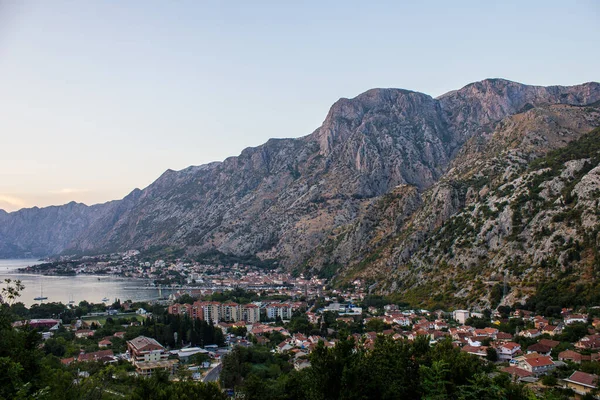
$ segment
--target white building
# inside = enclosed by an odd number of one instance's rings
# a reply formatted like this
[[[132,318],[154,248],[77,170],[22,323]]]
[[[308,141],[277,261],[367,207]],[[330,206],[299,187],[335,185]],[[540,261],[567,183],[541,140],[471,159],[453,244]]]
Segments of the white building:
[[[467,310],[456,310],[454,311],[453,312],[453,319],[462,324],[465,324],[466,320],[470,317],[470,312]]]

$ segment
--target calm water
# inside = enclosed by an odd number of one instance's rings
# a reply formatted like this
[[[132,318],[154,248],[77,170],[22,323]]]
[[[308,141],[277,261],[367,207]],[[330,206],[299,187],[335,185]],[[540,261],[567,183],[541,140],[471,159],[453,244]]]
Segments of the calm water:
[[[39,264],[38,260],[0,260],[0,282],[2,286],[6,278],[21,280],[25,287],[18,300],[29,306],[39,302],[34,300],[43,290],[43,295],[49,298],[44,302],[61,302],[66,304],[70,300],[74,300],[76,304],[83,300],[100,304],[102,298],[108,297],[111,303],[117,298],[123,301],[129,299],[136,301],[144,301],[156,299],[160,296],[157,289],[134,290],[124,288],[146,286],[148,281],[136,279],[86,275],[68,276],[48,276],[29,274],[21,274],[15,271],[19,268]]]

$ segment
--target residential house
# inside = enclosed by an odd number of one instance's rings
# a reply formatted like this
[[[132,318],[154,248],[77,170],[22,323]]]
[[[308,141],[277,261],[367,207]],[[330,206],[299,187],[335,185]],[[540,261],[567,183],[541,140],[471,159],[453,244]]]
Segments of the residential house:
[[[571,389],[577,394],[583,396],[598,388],[599,378],[597,375],[585,373],[580,371],[575,371],[570,377],[564,380],[567,387]]]
[[[556,367],[550,356],[546,356],[536,355],[533,357],[526,357],[519,363],[519,367],[524,369],[530,372],[535,376],[544,375],[551,371]]]
[[[560,344],[560,342],[555,340],[547,339],[541,339],[539,342],[539,343],[549,347],[552,349],[553,349]]]
[[[543,344],[539,343],[537,343],[530,345],[527,349],[527,354],[536,353],[540,354],[541,355],[549,356],[551,352],[552,348]]]
[[[496,346],[496,349],[499,361],[510,361],[521,353],[521,347],[518,343],[512,342],[507,342]]]
[[[596,350],[600,349],[600,334],[593,334],[595,335],[590,335],[583,337],[579,342],[575,343],[575,347],[582,350]]]
[[[576,323],[587,323],[587,315],[579,314],[572,314],[564,318],[564,321],[566,325],[570,325]]]
[[[542,328],[542,334],[547,334],[551,336],[553,336],[558,335],[562,333],[562,329],[560,325],[557,326],[553,325],[547,325]]]
[[[88,338],[93,336],[95,331],[87,329],[82,329],[84,330],[77,330],[75,333],[75,337],[78,338]]]
[[[561,361],[568,361],[573,362],[579,364],[581,364],[583,358],[582,354],[579,353],[572,350],[567,350],[560,352],[558,355],[558,360]]]
[[[512,335],[509,333],[502,332],[498,332],[496,336],[496,340],[501,341],[509,341],[513,339],[513,335]]]
[[[80,353],[76,361],[82,362],[95,361],[106,362],[114,362],[115,360],[114,355],[112,350],[101,350],[96,352],[88,353]]]
[[[535,329],[528,329],[530,330],[525,330],[519,333],[519,335],[524,337],[531,338],[535,338],[541,336],[541,332],[539,330]]]
[[[474,346],[466,345],[461,348],[461,351],[477,356],[481,358],[485,358],[487,355],[487,347],[483,346]]]

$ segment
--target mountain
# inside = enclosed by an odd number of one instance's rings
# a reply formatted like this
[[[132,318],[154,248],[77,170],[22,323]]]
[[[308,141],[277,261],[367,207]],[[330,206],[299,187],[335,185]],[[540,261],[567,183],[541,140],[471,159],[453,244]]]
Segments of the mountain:
[[[287,268],[313,271],[327,276],[336,273],[342,279],[360,276],[381,281],[381,291],[416,290],[427,268],[442,262],[470,269],[483,264],[498,268],[517,252],[511,250],[488,265],[479,259],[491,249],[476,246],[466,251],[457,248],[457,239],[447,244],[445,229],[463,213],[496,213],[495,201],[511,203],[519,193],[518,178],[525,179],[530,163],[554,149],[561,149],[599,125],[600,83],[590,83],[574,86],[529,86],[501,79],[487,79],[435,98],[421,93],[398,89],[372,89],[352,99],[341,99],[332,106],[322,126],[309,135],[296,139],[274,139],[221,162],[166,172],[147,188],[135,191],[122,200],[89,207],[73,203],[64,206],[0,213],[0,256],[57,254],[63,252],[103,252],[136,248],[142,250],[164,247],[184,249],[190,255],[222,254],[274,259]],[[505,215],[494,232],[512,229],[513,207],[507,207]],[[496,244],[485,242],[493,249],[506,243],[500,232]],[[498,190],[505,190],[505,197],[490,198]],[[478,224],[469,233],[483,235]],[[513,189],[498,189],[510,181]],[[438,248],[431,243],[437,237]]]

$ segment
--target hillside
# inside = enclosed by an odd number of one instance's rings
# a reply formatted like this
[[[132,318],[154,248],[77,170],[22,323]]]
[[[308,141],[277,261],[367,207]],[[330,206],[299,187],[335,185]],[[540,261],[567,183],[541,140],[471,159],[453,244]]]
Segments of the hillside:
[[[600,242],[600,128],[586,134],[582,133],[600,122],[599,109],[590,107],[571,110],[565,106],[554,106],[544,110],[533,110],[506,120],[482,143],[466,145],[442,180],[423,194],[422,206],[394,234],[375,242],[363,260],[345,269],[346,278],[361,276],[379,282],[380,290],[386,292],[400,292],[406,301],[430,305],[443,304],[472,305],[480,301],[481,308],[499,305],[504,275],[508,277],[510,292],[504,302],[526,301],[536,290],[552,283],[563,290],[552,292],[555,301],[565,304],[589,304],[592,298],[599,302],[597,280],[600,270],[600,259],[597,249]],[[557,293],[566,298],[558,299]]]
[[[136,190],[122,200],[91,206],[71,203],[64,206],[27,209],[11,213],[0,213],[0,257],[73,253],[99,253],[136,248],[145,251],[159,248],[182,249],[191,257],[219,254],[274,260],[289,269],[337,277],[338,283],[357,276],[381,281],[378,290],[392,292],[407,290],[416,298],[425,285],[436,285],[436,273],[447,284],[450,273],[459,282],[481,270],[499,272],[508,265],[536,265],[542,261],[562,266],[567,249],[558,249],[584,239],[577,229],[555,221],[566,244],[554,245],[538,232],[556,214],[567,212],[555,203],[567,188],[579,199],[576,210],[587,206],[580,223],[596,227],[591,211],[593,195],[585,190],[595,181],[589,163],[574,160],[562,171],[549,173],[530,170],[530,162],[554,149],[560,149],[599,125],[600,83],[590,83],[569,87],[542,87],[525,85],[501,79],[487,79],[435,98],[421,93],[399,89],[372,89],[352,99],[341,99],[331,107],[322,126],[309,135],[296,139],[275,139],[220,162],[165,173],[144,190]],[[458,300],[470,301],[480,288],[460,287]],[[563,173],[584,184],[577,188],[555,177]],[[529,188],[529,182],[549,185],[546,189]],[[519,277],[516,266],[512,276]]]

